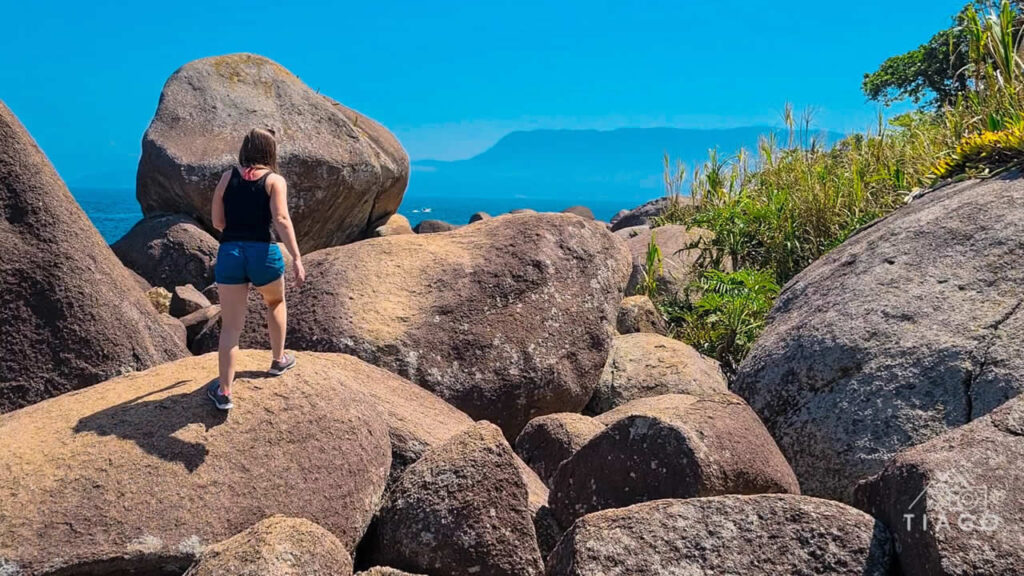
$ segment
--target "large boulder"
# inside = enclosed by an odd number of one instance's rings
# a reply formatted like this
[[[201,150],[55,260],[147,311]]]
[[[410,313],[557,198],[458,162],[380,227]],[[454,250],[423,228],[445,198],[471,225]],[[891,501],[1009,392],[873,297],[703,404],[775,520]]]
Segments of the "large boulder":
[[[372,550],[372,562],[409,571],[450,576],[471,575],[543,575],[543,565],[528,501],[528,491],[517,458],[496,426],[483,422],[428,450],[419,461],[409,467],[390,491],[377,517],[376,542]]]
[[[561,526],[568,527],[578,518],[595,511],[664,498],[691,498],[726,494],[799,493],[797,480],[778,448],[755,414],[739,397],[726,393],[699,397],[679,394],[639,399],[597,417],[607,428],[595,436],[559,467],[552,484],[550,505]]]
[[[219,247],[218,241],[201,227],[193,218],[178,214],[160,214],[143,219],[111,246],[118,258],[130,269],[136,272],[152,285],[173,291],[175,287],[190,284],[201,290],[214,281],[214,267]]]
[[[0,416],[0,558],[29,574],[151,572],[158,569],[185,571],[201,547],[227,539],[274,513],[310,519],[333,533],[349,551],[355,548],[380,503],[391,464],[388,417],[366,390],[398,378],[349,356],[300,354],[297,367],[270,385],[264,379],[268,352],[240,352],[238,380],[234,388],[235,409],[228,415],[213,408],[203,389],[217,373],[217,355],[189,358],[116,379]]]
[[[701,354],[683,342],[660,335],[647,333],[615,335],[607,361],[597,386],[585,410],[587,414],[594,415],[603,413],[637,399],[670,394],[698,395],[728,393],[728,383],[718,362]]]
[[[224,541],[204,549],[196,563],[183,576],[352,576],[352,561],[349,553],[339,540],[327,530],[308,520],[278,516],[273,516]]]
[[[886,464],[881,473],[859,485],[855,491],[857,505],[886,523],[895,537],[902,572],[905,576],[950,575],[1006,576],[1024,574],[1024,547],[1021,539],[1024,532],[1024,468],[1024,399],[1017,398],[979,419],[898,454]]]
[[[0,293],[0,414],[68,391],[88,386],[128,371],[137,370],[188,355],[175,333],[169,331],[129,271],[117,259],[76,202],[42,151],[4,103],[0,102]]]
[[[1006,178],[950,185],[927,194],[863,230],[795,277],[781,292],[763,332],[739,370],[733,387],[759,414],[793,466],[806,493],[849,502],[856,483],[878,472],[890,456],[985,414],[1024,389],[1024,267],[1016,265],[1024,248],[1024,220],[1018,217],[1024,206],[1024,181]]]
[[[406,153],[392,134],[373,120],[315,92],[279,64],[252,54],[235,54],[195,60],[178,69],[165,83],[156,114],[144,136],[137,178],[137,197],[146,216],[161,212],[190,214],[211,230],[210,207],[212,194],[222,173],[236,164],[242,138],[254,127],[271,128],[276,133],[280,171],[289,184],[289,207],[301,249],[305,252],[354,241],[369,234],[398,209],[408,181],[409,161]]]
[[[442,235],[408,235],[374,239],[311,253],[305,260],[308,281],[289,297],[289,346],[299,349],[345,352],[409,378],[475,418],[497,423],[512,440],[529,420],[541,414],[582,410],[591,396],[607,356],[616,310],[628,271],[629,256],[621,242],[597,223],[562,214],[534,214],[497,217]],[[264,329],[252,337],[266,339]]]
[[[655,228],[637,228],[637,233],[625,239],[633,258],[633,267],[626,292],[630,295],[635,293],[638,286],[642,284],[646,268],[646,258],[652,236],[662,255],[662,271],[656,278],[659,293],[670,297],[681,298],[685,296],[685,289],[696,277],[695,265],[700,262],[702,255],[701,250],[692,246],[701,239],[710,237],[711,233],[705,230],[672,224]]]
[[[566,534],[548,560],[548,575],[553,576],[691,576],[721,574],[753,576],[800,575],[853,576],[888,576],[893,562],[890,536],[883,525],[864,513],[839,503],[807,497],[779,495],[725,496],[684,500],[663,500],[594,513],[581,518]]]
[[[605,429],[605,425],[592,418],[574,413],[558,413],[542,416],[531,420],[517,437],[514,450],[548,487],[560,465],[574,454],[594,436]]]

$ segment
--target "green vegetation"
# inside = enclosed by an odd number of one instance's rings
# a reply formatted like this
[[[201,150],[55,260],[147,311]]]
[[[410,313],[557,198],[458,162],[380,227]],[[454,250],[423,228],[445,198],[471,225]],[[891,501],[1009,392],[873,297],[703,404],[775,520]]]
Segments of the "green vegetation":
[[[746,354],[763,327],[765,318],[780,290],[771,274],[753,269],[745,269],[732,273],[711,269],[704,271],[699,279],[692,283],[689,289],[690,295],[684,300],[671,299],[660,301],[661,309],[672,328],[671,335],[688,343],[703,354],[719,359],[727,373],[732,373]]]
[[[955,17],[951,28],[938,32],[928,42],[909,52],[889,58],[873,73],[865,74],[862,87],[869,99],[889,105],[906,100],[934,109],[953,104],[959,96],[969,93],[973,88],[970,75],[963,73],[979,60],[972,52],[976,38],[972,38],[970,27],[979,20],[978,15],[995,9],[990,2],[978,0],[969,4]],[[1021,1],[1005,2],[1008,12],[1015,14],[1021,13]],[[1021,26],[1011,21],[1010,32],[1019,31]]]
[[[811,115],[797,119],[789,107],[785,113],[788,134],[763,136],[755,156],[744,153],[725,159],[713,150],[707,163],[689,174],[690,199],[681,194],[687,171],[666,161],[666,187],[673,202],[653,225],[675,223],[709,230],[715,234],[697,241],[693,247],[700,251],[698,278],[684,299],[657,297],[656,285],[643,286],[643,293],[651,295],[672,325],[673,335],[722,361],[727,370],[734,369],[754,341],[780,287],[814,261],[850,237],[856,230],[904,204],[910,191],[935,185],[941,179],[988,176],[1024,163],[1024,63],[1021,59],[1024,20],[1019,3],[1003,0],[997,5],[972,2],[955,18],[955,26],[938,34],[918,50],[890,59],[864,82],[867,97],[889,103],[908,98],[922,107],[886,122],[881,115],[876,128],[851,136],[829,147],[813,135]]]
[[[663,260],[662,253],[656,241],[656,233],[652,232],[647,248],[643,273],[643,277],[640,283],[637,287],[637,293],[645,295],[653,299],[657,297],[658,291],[657,279],[663,274]]]

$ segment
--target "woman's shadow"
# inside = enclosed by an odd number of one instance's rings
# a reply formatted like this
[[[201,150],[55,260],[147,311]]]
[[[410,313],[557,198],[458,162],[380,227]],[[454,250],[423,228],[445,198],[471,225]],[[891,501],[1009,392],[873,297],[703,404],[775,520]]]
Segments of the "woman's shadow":
[[[167,461],[180,463],[191,473],[203,464],[208,454],[208,448],[202,443],[184,441],[174,436],[176,432],[192,424],[203,424],[208,431],[225,422],[229,413],[216,409],[207,397],[206,386],[153,400],[147,400],[149,397],[189,385],[194,380],[181,380],[170,385],[100,411],[79,420],[74,429],[75,433],[91,432],[101,436],[114,436],[134,442],[147,453]],[[239,372],[236,378],[250,378],[265,377],[265,373],[249,372]]]

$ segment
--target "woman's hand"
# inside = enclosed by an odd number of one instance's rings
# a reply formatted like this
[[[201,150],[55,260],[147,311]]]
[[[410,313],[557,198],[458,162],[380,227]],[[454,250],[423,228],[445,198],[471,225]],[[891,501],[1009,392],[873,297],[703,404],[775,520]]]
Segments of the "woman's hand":
[[[303,285],[305,281],[306,273],[301,259],[297,259],[293,265],[293,269],[295,284],[297,288]]]

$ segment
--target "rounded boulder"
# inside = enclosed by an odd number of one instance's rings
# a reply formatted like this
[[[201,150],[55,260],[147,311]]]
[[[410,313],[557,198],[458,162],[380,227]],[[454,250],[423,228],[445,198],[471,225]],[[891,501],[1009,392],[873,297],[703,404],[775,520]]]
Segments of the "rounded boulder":
[[[0,416],[0,532],[0,556],[29,574],[128,571],[145,573],[169,566],[184,572],[202,547],[230,538],[264,518],[277,514],[310,519],[334,534],[349,551],[358,543],[380,503],[392,461],[387,416],[363,390],[394,376],[346,355],[299,354],[297,366],[279,379],[265,381],[269,352],[241,351],[238,378],[233,390],[235,408],[228,414],[214,409],[204,389],[217,375],[217,355],[188,358],[115,379]]]
[[[896,541],[902,573],[907,576],[925,576],[933,574],[998,575],[1024,574],[1024,552],[1020,538],[1024,531],[1024,500],[1020,488],[1024,483],[1024,471],[1019,463],[1024,462],[1024,399],[1016,398],[986,416],[902,452],[887,462],[879,474],[861,483],[855,490],[855,505],[888,524]]]
[[[594,436],[604,430],[605,426],[593,418],[573,413],[558,413],[539,417],[531,420],[519,435],[515,443],[515,451],[522,459],[541,479],[549,488],[559,465],[574,454]]]
[[[243,137],[253,128],[273,129],[277,140],[279,167],[289,186],[289,208],[301,249],[306,252],[350,242],[365,237],[397,211],[409,178],[409,158],[395,137],[377,122],[316,92],[283,67],[267,58],[250,54],[235,54],[198,59],[179,68],[165,83],[155,115],[144,136],[137,178],[137,197],[146,216],[161,212],[190,214],[211,231],[210,203],[221,174],[235,165]]]
[[[201,556],[183,576],[352,576],[352,562],[349,553],[337,538],[327,530],[308,520],[281,516],[273,516],[224,541],[204,549]]]
[[[126,266],[140,275],[152,285],[172,292],[178,286],[190,284],[201,290],[214,281],[214,267],[219,247],[218,241],[208,233],[193,218],[178,214],[162,214],[145,218],[136,224],[120,239],[111,245],[111,249]]]
[[[739,368],[733,387],[756,410],[787,456],[807,493],[850,503],[855,484],[879,472],[891,456],[984,415],[1024,390],[1024,267],[1017,265],[1024,250],[1024,181],[1011,175],[980,181],[966,181],[933,190],[860,231],[792,279],[777,298],[764,330]]]
[[[597,417],[607,428],[595,436],[559,467],[553,482],[549,504],[562,527],[570,526],[578,518],[595,511],[665,498],[690,498],[727,494],[800,493],[796,478],[776,445],[755,414],[739,397],[727,393],[700,397],[676,394],[637,400]]]
[[[717,361],[701,354],[690,346],[680,341],[656,334],[646,333],[615,335],[608,358],[592,397],[586,406],[585,413],[592,415],[601,414],[637,399],[672,394],[698,395],[728,393],[728,383]]]
[[[621,242],[598,223],[559,213],[503,216],[439,235],[407,235],[373,239],[311,253],[305,260],[308,281],[289,296],[289,346],[299,349],[350,353],[412,380],[476,419],[493,421],[513,440],[530,419],[547,413],[581,411],[589,400],[607,357],[617,308],[628,271],[629,256]],[[267,338],[262,330],[253,337]]]
[[[460,576],[486,574],[495,576],[542,575],[544,571],[529,503],[528,491],[517,458],[497,427],[484,421],[427,451],[419,461],[409,467],[390,491],[377,517],[376,538],[372,562],[414,572]]]

